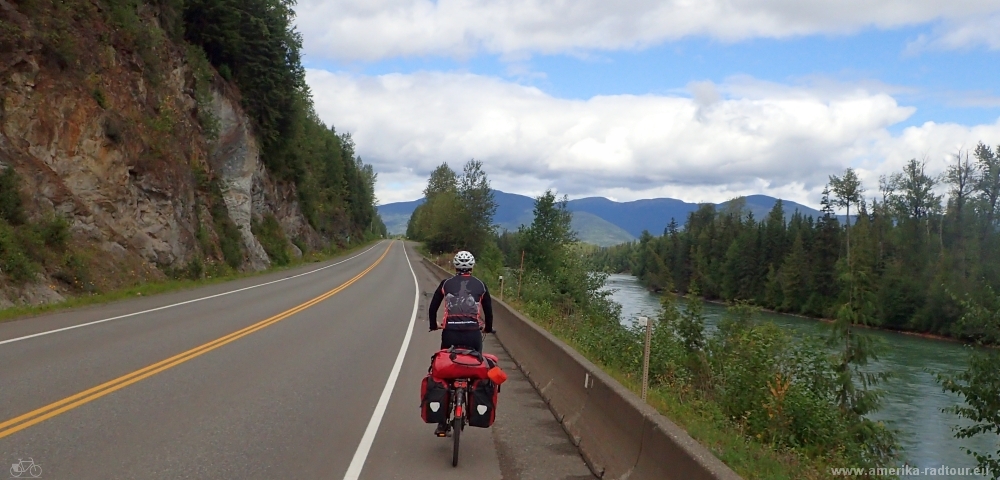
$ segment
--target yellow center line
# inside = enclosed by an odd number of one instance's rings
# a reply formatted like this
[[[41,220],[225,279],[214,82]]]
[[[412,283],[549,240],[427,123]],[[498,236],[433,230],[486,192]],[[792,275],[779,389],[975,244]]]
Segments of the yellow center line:
[[[0,439],[24,429],[118,390],[187,361],[260,330],[309,308],[335,295],[357,281],[371,271],[386,257],[394,242],[392,242],[374,263],[352,278],[339,286],[311,300],[257,323],[169,358],[117,378],[27,413],[0,423]]]

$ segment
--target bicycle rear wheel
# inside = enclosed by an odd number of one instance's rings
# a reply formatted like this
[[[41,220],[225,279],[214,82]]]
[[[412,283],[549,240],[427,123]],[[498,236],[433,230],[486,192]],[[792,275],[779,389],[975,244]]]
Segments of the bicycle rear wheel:
[[[465,397],[466,394],[465,389],[460,387],[455,391],[454,400],[454,413],[452,421],[453,443],[453,458],[452,463],[453,467],[457,466],[459,454],[460,442],[461,433],[464,427],[465,411],[466,406]]]
[[[453,459],[452,463],[453,467],[457,466],[459,454],[460,442],[460,437],[462,430],[463,424],[463,419],[459,417],[454,419],[452,424],[453,434]]]

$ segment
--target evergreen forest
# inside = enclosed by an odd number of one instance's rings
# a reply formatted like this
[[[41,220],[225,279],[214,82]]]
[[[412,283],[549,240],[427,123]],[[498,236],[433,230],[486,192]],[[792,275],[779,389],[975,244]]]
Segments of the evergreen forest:
[[[853,299],[859,303],[856,322],[888,329],[947,335],[970,340],[989,340],[984,326],[962,320],[964,301],[992,304],[993,292],[1000,283],[1000,203],[1000,151],[981,143],[970,153],[958,154],[942,176],[928,175],[926,162],[910,160],[902,171],[880,178],[878,192],[867,192],[853,169],[831,176],[821,199],[823,216],[814,218],[787,212],[779,200],[765,219],[745,213],[738,198],[721,210],[706,204],[686,218],[683,225],[671,218],[659,237],[646,231],[637,242],[595,250],[590,257],[593,266],[601,271],[633,273],[652,290],[697,294],[711,300],[744,301],[781,312],[836,319],[839,306]]]

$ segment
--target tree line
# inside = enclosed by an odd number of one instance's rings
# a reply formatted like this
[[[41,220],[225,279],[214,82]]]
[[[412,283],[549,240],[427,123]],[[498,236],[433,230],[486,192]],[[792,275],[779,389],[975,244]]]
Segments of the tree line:
[[[788,220],[781,200],[762,220],[745,211],[739,198],[720,210],[705,204],[689,215],[682,229],[673,218],[658,237],[646,232],[636,242],[596,250],[590,257],[594,267],[611,272],[631,272],[652,289],[687,293],[693,291],[709,299],[750,302],[777,311],[816,317],[836,318],[841,304],[859,304],[856,322],[890,329],[932,333],[974,340],[984,337],[983,327],[961,321],[964,311],[962,302],[969,299],[986,301],[1000,282],[1000,204],[1000,152],[980,143],[972,153],[958,154],[943,176],[927,175],[925,162],[910,160],[901,172],[880,178],[878,191],[869,197],[853,169],[832,177],[821,198],[822,216],[813,219],[795,211]],[[850,220],[842,223],[835,212],[843,210]],[[947,186],[947,198],[936,193]]]
[[[301,60],[302,37],[294,28],[294,0],[157,0],[164,18],[181,24],[167,29],[182,35],[185,41],[201,48],[209,61],[223,79],[230,80],[239,88],[241,102],[251,119],[261,146],[261,157],[268,170],[278,178],[292,182],[296,185],[301,208],[309,223],[325,237],[339,239],[360,238],[367,234],[388,235],[377,210],[374,190],[377,174],[355,153],[355,145],[349,134],[336,132],[334,126],[327,127],[315,113]],[[129,0],[105,0],[116,2]]]

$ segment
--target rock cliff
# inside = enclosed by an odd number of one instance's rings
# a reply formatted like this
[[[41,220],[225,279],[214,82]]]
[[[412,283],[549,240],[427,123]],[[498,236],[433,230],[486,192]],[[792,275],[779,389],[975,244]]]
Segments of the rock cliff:
[[[77,268],[94,272],[83,287],[58,280],[66,267],[62,257],[45,263],[29,282],[0,281],[0,303],[54,301],[78,288],[97,290],[120,287],[157,278],[199,262],[222,265],[225,261],[219,247],[225,234],[219,226],[231,221],[238,229],[242,261],[230,263],[241,269],[263,270],[271,264],[267,254],[250,225],[269,213],[275,215],[287,238],[315,249],[325,244],[299,211],[295,186],[274,180],[264,167],[250,121],[239,105],[239,92],[215,73],[210,86],[210,101],[198,103],[196,74],[182,47],[164,41],[157,49],[156,74],[150,74],[151,62],[130,51],[99,41],[108,25],[95,25],[97,31],[74,39],[74,56],[61,56],[23,13],[5,0],[0,2],[0,168],[16,170],[29,224],[57,216],[69,221],[68,254],[87,264]],[[208,132],[201,118],[213,119],[217,131]],[[298,247],[288,245],[298,255]]]

